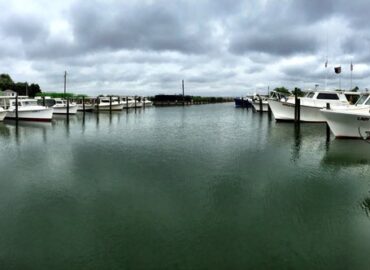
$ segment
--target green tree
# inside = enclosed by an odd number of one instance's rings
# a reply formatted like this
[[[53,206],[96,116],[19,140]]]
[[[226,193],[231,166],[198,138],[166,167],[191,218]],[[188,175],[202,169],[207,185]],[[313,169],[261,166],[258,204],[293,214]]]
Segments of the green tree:
[[[292,92],[292,93],[294,96],[297,92],[297,95],[301,97],[304,96],[305,93],[299,88],[297,87],[296,86]]]
[[[273,90],[275,91],[282,94],[290,96],[289,95],[291,94],[289,90],[287,88],[283,87],[278,87]]]
[[[360,87],[356,86],[350,91],[354,92],[358,92],[359,88]]]
[[[10,76],[7,74],[0,74],[0,88],[2,91],[10,89],[11,90],[13,90],[14,86],[14,83]]]

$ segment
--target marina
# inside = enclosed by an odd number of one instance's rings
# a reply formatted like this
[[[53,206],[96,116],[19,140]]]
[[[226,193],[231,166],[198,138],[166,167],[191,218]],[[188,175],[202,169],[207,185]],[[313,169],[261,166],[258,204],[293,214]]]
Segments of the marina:
[[[6,269],[28,263],[37,268],[62,269],[77,269],[91,265],[101,269],[111,264],[118,268],[172,269],[179,265],[194,269],[202,269],[251,268],[257,269],[288,265],[293,268],[308,269],[314,267],[339,269],[343,266],[356,265],[358,270],[370,263],[367,253],[369,245],[369,173],[370,169],[369,144],[361,140],[325,140],[325,124],[302,123],[298,130],[294,124],[275,122],[266,115],[234,108],[232,103],[178,107],[162,107],[107,113],[78,113],[73,116],[58,116],[49,123],[7,121],[0,123],[1,221],[2,240],[0,244],[2,267]],[[16,249],[17,261],[11,260]]]

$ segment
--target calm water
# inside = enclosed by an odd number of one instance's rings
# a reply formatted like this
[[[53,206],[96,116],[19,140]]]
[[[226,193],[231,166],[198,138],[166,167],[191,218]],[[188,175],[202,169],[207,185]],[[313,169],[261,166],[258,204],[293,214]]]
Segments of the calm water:
[[[72,117],[68,125],[63,116],[49,124],[21,124],[17,127],[9,121],[0,125],[0,269],[370,269],[370,144],[362,141],[333,140],[327,143],[325,126],[320,124],[303,124],[299,132],[290,124],[276,123],[265,116],[234,108],[232,104],[169,108],[152,108],[135,112],[107,114],[89,114]]]

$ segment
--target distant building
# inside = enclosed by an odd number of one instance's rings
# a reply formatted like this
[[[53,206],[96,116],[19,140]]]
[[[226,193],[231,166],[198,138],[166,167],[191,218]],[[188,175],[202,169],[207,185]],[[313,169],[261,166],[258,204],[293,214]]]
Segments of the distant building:
[[[17,92],[16,92],[12,90],[8,90],[10,89],[3,91],[0,93],[4,96],[8,96],[13,97],[17,95]]]

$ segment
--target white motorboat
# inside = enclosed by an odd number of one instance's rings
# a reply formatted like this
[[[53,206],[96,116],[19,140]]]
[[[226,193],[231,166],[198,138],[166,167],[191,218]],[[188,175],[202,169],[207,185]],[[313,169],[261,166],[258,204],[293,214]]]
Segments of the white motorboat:
[[[328,124],[335,137],[340,138],[370,138],[370,94],[365,94],[359,99],[355,105],[344,106],[340,107],[326,108],[321,110],[322,115]]]
[[[76,114],[78,108],[76,103],[72,102],[68,103],[70,104],[68,105],[66,100],[59,98],[50,99],[50,101],[54,104],[51,106],[54,110],[53,111],[54,114],[67,114],[67,110],[69,114]]]
[[[128,97],[120,97],[120,101],[122,105],[123,104],[124,107],[122,107],[126,109],[130,108],[134,108],[135,106],[135,102],[134,98]]]
[[[300,98],[300,120],[303,122],[325,122],[323,115],[320,110],[326,107],[327,102],[332,106],[341,106],[350,104],[344,92],[337,91],[323,90],[319,91],[314,91],[308,92],[305,96]],[[269,99],[269,104],[275,119],[278,121],[293,121],[295,114],[295,98],[283,98],[280,100]],[[355,95],[360,96],[356,93],[352,93],[352,95]]]
[[[1,107],[0,108],[0,121],[3,121],[5,118],[7,114],[7,111],[5,110]]]
[[[37,100],[26,97],[18,97],[18,120],[29,121],[51,121],[53,113],[53,108],[44,107],[37,104]],[[7,110],[6,119],[16,119],[16,97],[0,97],[1,105]]]
[[[124,105],[122,102],[121,103],[117,97],[112,97],[112,101],[110,98],[111,97],[102,97],[100,98],[99,99],[98,104],[95,105],[95,110],[104,111],[111,111],[109,110],[116,111],[120,111],[123,109]]]
[[[262,112],[267,112],[268,110],[268,97],[266,96],[254,95],[252,99],[247,101],[251,102],[253,107],[255,111],[260,112],[261,110],[261,104],[262,106]]]
[[[82,104],[77,104],[77,111],[85,111],[90,112],[94,110],[95,105],[91,103],[85,103],[84,105]]]
[[[143,107],[149,107],[153,106],[153,102],[149,100],[146,98],[144,98],[142,102],[143,102]]]

